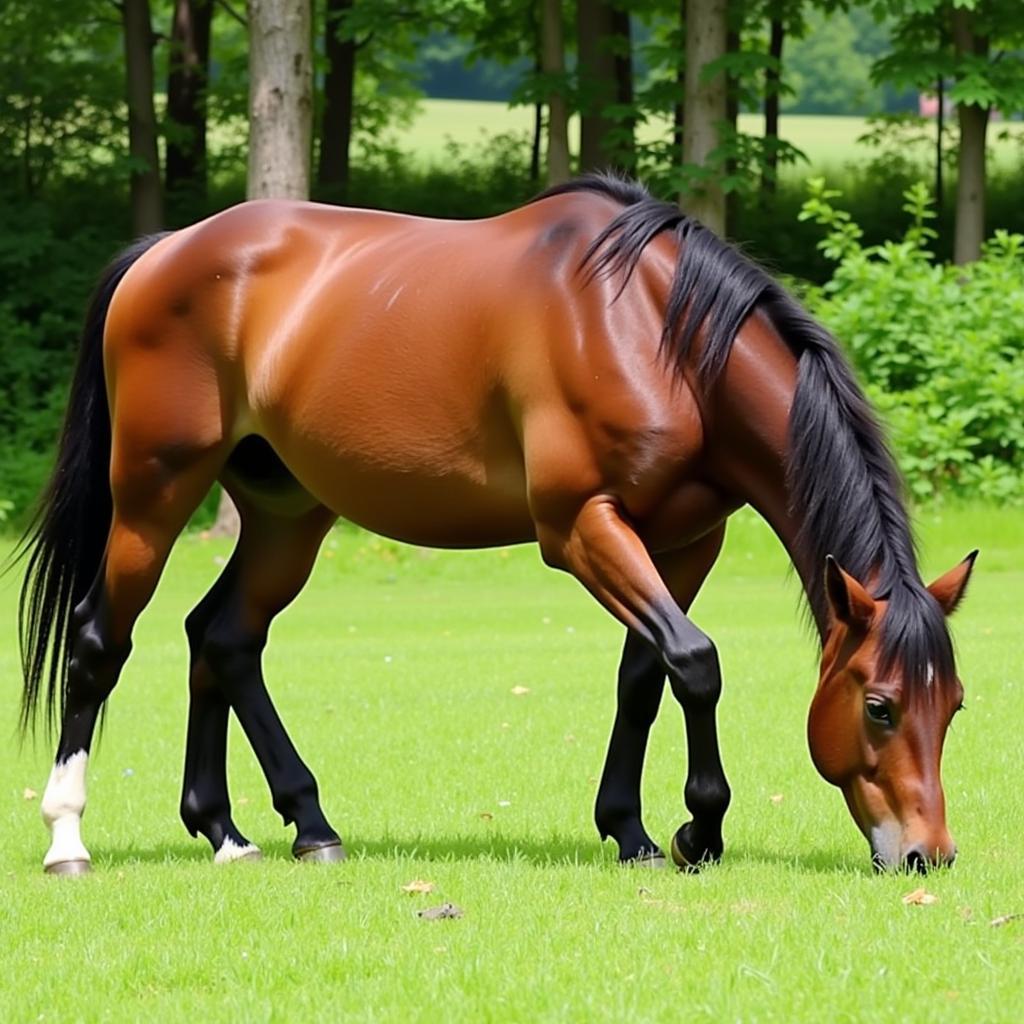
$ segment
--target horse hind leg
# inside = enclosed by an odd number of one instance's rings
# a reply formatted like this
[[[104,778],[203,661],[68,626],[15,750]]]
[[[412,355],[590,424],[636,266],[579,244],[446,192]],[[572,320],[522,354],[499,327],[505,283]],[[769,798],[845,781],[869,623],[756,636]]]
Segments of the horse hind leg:
[[[225,766],[227,710],[233,708],[267,779],[275,807],[286,824],[295,823],[297,834],[292,850],[299,859],[329,861],[345,857],[341,841],[321,810],[316,781],[289,738],[267,691],[262,672],[262,653],[272,619],[299,593],[310,573],[321,542],[335,517],[321,505],[292,516],[269,512],[250,499],[238,498],[242,530],[235,552],[218,581],[188,618],[186,626],[192,654],[189,725],[181,807],[182,819],[192,836],[201,833],[211,842],[217,863],[259,855],[258,849],[243,836],[232,821]]]
[[[80,824],[86,801],[86,769],[96,722],[102,705],[114,688],[131,648],[131,636],[135,621],[151,597],[176,537],[215,479],[221,462],[216,452],[197,453],[191,463],[184,465],[178,450],[171,465],[157,454],[132,459],[128,467],[115,474],[112,490],[113,512],[105,554],[96,578],[84,600],[75,608],[59,741],[55,761],[40,808],[52,838],[43,864],[48,873],[79,874],[89,870],[91,858],[81,839]]]

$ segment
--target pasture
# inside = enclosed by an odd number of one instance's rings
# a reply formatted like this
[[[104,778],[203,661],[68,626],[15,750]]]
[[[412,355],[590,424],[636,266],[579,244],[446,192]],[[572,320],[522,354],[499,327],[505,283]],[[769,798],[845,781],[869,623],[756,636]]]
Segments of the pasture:
[[[726,550],[693,613],[718,644],[726,683],[720,714],[723,757],[733,791],[723,863],[696,876],[621,868],[592,828],[592,805],[611,722],[621,629],[570,579],[543,568],[533,547],[477,553],[424,553],[341,528],[329,536],[310,586],[274,628],[266,659],[268,683],[298,748],[319,778],[325,809],[347,843],[349,862],[332,866],[296,865],[254,759],[236,728],[231,737],[231,786],[238,823],[264,851],[264,861],[214,867],[205,842],[190,840],[176,816],[184,751],[187,655],[181,620],[218,572],[228,548],[193,534],[180,541],[154,602],[145,614],[92,763],[83,833],[97,870],[85,880],[45,877],[39,865],[47,843],[38,808],[53,749],[44,737],[19,749],[14,730],[20,688],[14,634],[16,583],[8,576],[0,588],[0,672],[5,743],[0,759],[3,969],[0,1020],[238,1020],[457,1021],[788,1021],[1019,1020],[1024,920],[1023,848],[1024,704],[1019,676],[1024,573],[1019,563],[1019,511],[945,508],[921,516],[923,566],[929,580],[978,545],[982,550],[972,588],[954,626],[967,704],[947,738],[944,772],[950,825],[961,851],[956,868],[926,877],[873,876],[867,851],[838,794],[818,778],[808,758],[803,730],[817,666],[815,646],[799,623],[795,582],[786,582],[786,558],[766,527],[751,514],[734,517]],[[663,847],[682,819],[684,752],[680,711],[667,695],[652,740],[644,791],[647,825]],[[448,900],[463,909],[461,920],[423,920],[416,912]],[[901,897],[923,886],[936,902],[907,906]],[[429,894],[402,891],[414,879],[434,883]]]
[[[440,163],[445,157],[448,140],[456,144],[456,150],[480,148],[493,136],[512,132],[529,140],[533,129],[534,108],[527,106],[509,107],[498,102],[426,99],[419,104],[411,124],[395,133],[396,144],[407,158],[424,163]],[[783,113],[780,119],[780,135],[807,154],[808,162],[784,168],[784,173],[800,179],[816,174],[833,174],[845,167],[866,163],[876,152],[857,140],[870,129],[866,118],[852,116],[796,115]],[[991,125],[989,143],[995,168],[1009,169],[1018,167],[1024,135],[1024,124],[995,122]],[[671,136],[671,126],[665,120],[651,119],[639,128],[637,138],[642,143]],[[742,132],[756,136],[763,134],[763,116],[748,112],[739,116],[739,127]],[[912,149],[912,154],[927,170],[933,159],[933,144],[929,142]],[[574,118],[570,125],[570,146],[575,150],[578,144],[578,121]],[[522,151],[528,152],[527,140]]]

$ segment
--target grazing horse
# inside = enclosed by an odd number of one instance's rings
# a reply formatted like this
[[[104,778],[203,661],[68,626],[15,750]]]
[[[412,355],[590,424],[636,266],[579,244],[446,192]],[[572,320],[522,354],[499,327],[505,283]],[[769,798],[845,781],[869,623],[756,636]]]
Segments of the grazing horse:
[[[686,869],[720,857],[729,790],[720,759],[715,716],[722,683],[715,645],[686,614],[721,547],[727,516],[748,503],[768,521],[793,559],[824,651],[807,729],[812,757],[823,777],[840,788],[878,866],[926,866],[954,860],[939,772],[944,735],[962,697],[946,621],[967,586],[973,555],[927,588],[919,577],[898,474],[872,414],[835,342],[774,280],[696,222],[631,182],[594,175],[551,189],[526,206],[490,220],[449,222],[287,201],[246,202],[188,228],[137,242],[107,268],[89,309],[56,468],[26,542],[30,554],[21,605],[25,726],[42,698],[62,716],[59,746],[41,807],[53,840],[43,864],[51,873],[81,873],[91,860],[80,836],[87,759],[97,717],[129,653],[133,623],[149,600],[174,541],[215,480],[221,480],[241,511],[241,538],[221,576],[186,620],[191,659],[187,747],[181,813],[187,829],[210,840],[218,862],[259,855],[232,820],[224,766],[228,712],[234,710],[267,777],[275,809],[298,830],[292,851],[303,860],[339,860],[342,842],[321,811],[316,782],[285,733],[264,684],[261,657],[270,622],[303,588],[323,537],[339,515],[402,542],[441,547],[476,547],[536,541],[546,564],[572,573],[627,630],[619,673],[617,711],[595,809],[599,833],[616,839],[623,862],[665,862],[641,821],[640,781],[647,742],[666,676],[685,717],[688,763],[684,797],[692,817],[671,839],[671,857]]]

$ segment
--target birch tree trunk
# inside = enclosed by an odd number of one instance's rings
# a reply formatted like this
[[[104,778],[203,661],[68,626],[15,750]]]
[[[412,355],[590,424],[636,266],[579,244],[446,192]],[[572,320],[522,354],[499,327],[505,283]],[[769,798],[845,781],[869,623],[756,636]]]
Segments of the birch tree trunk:
[[[686,0],[686,84],[683,120],[683,163],[703,168],[709,166],[709,156],[721,143],[719,126],[725,122],[727,114],[727,91],[725,74],[720,72],[708,80],[703,77],[704,66],[726,54],[728,24],[726,0]],[[717,174],[713,173],[680,195],[680,204],[688,214],[695,217],[716,233],[723,234],[725,229],[725,204],[723,192],[717,183]]]
[[[553,88],[547,97],[548,121],[546,165],[547,186],[559,184],[570,177],[570,159],[568,137],[568,106],[564,91]],[[561,0],[542,0],[541,63],[543,73],[553,75],[564,75],[564,45]]]
[[[130,184],[133,231],[137,236],[157,232],[163,225],[163,208],[157,135],[157,124],[154,104],[153,35],[149,0],[123,0],[122,9],[129,129],[129,151],[135,165],[131,173]]]
[[[312,116],[312,68],[310,0],[248,0],[248,15],[250,42],[249,55],[249,152],[247,198],[309,198]],[[217,521],[211,532],[218,535],[237,535],[239,527],[237,512],[226,492],[222,492]]]

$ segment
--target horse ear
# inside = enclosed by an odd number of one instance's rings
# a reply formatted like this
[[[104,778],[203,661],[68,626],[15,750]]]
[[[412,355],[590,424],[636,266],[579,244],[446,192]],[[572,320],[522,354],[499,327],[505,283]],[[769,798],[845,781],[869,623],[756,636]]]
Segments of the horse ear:
[[[946,616],[950,616],[958,607],[964,596],[978,552],[974,550],[959,564],[929,585],[927,589],[940,605]]]
[[[825,580],[828,600],[834,619],[852,627],[866,628],[875,613],[875,601],[858,581],[843,570],[832,556],[828,555],[826,559]]]

